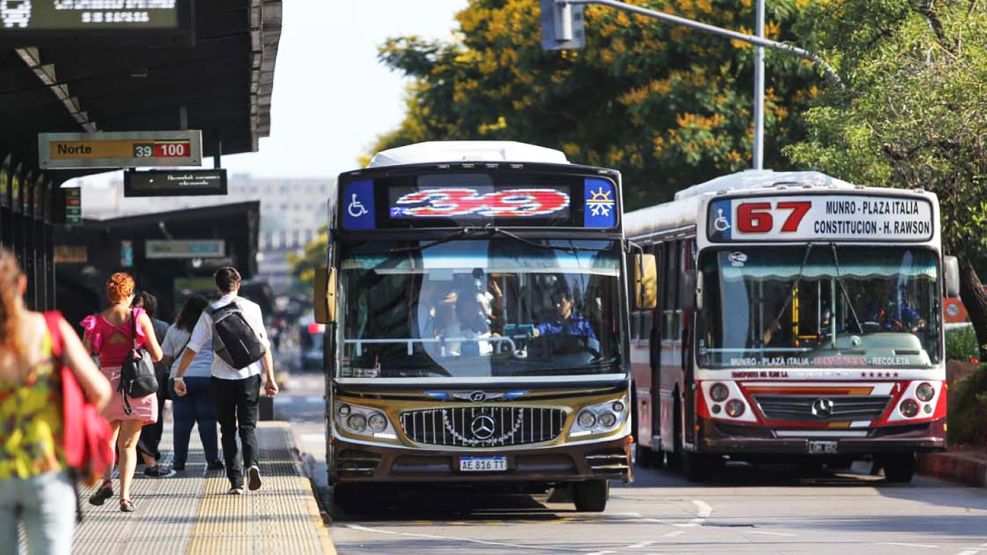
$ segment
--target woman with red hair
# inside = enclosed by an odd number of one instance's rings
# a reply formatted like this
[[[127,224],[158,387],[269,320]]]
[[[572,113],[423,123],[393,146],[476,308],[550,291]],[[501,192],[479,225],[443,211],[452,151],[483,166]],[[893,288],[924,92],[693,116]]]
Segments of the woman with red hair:
[[[113,397],[103,410],[103,415],[111,424],[114,434],[114,442],[117,448],[120,486],[120,511],[133,512],[134,506],[130,495],[131,485],[137,461],[136,448],[141,429],[146,424],[156,422],[159,417],[156,395],[151,395],[129,400],[129,411],[119,388],[122,364],[135,345],[148,351],[153,361],[160,361],[163,356],[162,350],[156,339],[150,319],[142,308],[131,308],[135,293],[135,281],[129,274],[120,272],[112,275],[106,285],[106,295],[111,305],[101,313],[89,316],[83,320],[82,325],[85,330],[84,342],[91,354],[98,355],[102,372],[109,379],[114,391]],[[113,495],[111,475],[107,475],[103,484],[88,500],[92,505],[101,505]]]

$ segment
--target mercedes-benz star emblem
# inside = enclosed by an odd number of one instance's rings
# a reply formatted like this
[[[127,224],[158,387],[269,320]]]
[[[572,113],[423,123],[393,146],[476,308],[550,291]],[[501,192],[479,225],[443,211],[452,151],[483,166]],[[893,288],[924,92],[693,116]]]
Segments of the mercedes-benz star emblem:
[[[494,435],[495,429],[495,422],[493,418],[486,415],[480,415],[473,419],[470,426],[471,431],[474,438],[480,440],[485,440],[489,439]]]
[[[822,418],[828,417],[832,415],[834,404],[832,399],[820,398],[813,401],[811,407],[812,414],[817,417]]]
[[[469,397],[470,401],[475,402],[482,402],[487,400],[487,394],[482,391],[475,391],[471,393],[470,392]]]

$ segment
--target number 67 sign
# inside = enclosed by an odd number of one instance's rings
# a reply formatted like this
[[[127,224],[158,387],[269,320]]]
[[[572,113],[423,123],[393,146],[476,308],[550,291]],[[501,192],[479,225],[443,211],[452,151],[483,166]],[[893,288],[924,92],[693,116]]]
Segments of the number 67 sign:
[[[929,240],[932,235],[932,207],[928,199],[867,195],[834,195],[822,194],[809,196],[754,197],[718,199],[710,202],[707,217],[707,237],[713,242],[748,241],[848,240]]]

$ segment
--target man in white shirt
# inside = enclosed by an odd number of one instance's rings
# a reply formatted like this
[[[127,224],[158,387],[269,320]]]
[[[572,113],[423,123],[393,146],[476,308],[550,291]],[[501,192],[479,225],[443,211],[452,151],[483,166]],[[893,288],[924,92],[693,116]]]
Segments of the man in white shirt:
[[[235,302],[266,351],[261,359],[239,370],[218,356],[213,358],[211,384],[221,431],[223,452],[228,477],[231,485],[229,493],[237,496],[244,492],[244,466],[247,470],[249,490],[260,489],[261,481],[258,458],[259,452],[255,430],[258,417],[258,402],[262,371],[266,381],[265,393],[272,397],[279,392],[273,373],[274,368],[269,341],[260,307],[256,304],[238,296],[242,278],[236,268],[224,267],[215,273],[216,284],[222,297],[203,312],[193,331],[186,350],[175,373],[175,392],[182,396],[188,391],[182,378],[198,352],[206,348],[213,348],[213,324],[212,312]],[[243,446],[243,466],[238,459],[237,433]]]

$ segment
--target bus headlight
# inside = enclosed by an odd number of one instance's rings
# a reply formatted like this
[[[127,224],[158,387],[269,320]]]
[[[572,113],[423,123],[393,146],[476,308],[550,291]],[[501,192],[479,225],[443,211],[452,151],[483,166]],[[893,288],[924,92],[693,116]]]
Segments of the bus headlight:
[[[710,389],[710,396],[713,401],[719,403],[724,401],[728,398],[729,394],[729,388],[725,384],[721,383],[714,383]]]
[[[934,387],[930,383],[924,382],[919,385],[916,390],[916,396],[920,401],[924,402],[928,402],[934,397],[935,391]]]
[[[626,400],[614,400],[586,407],[579,411],[569,433],[569,437],[575,437],[612,432],[618,429],[627,421],[628,415]]]
[[[335,428],[352,435],[368,436],[378,438],[396,440],[397,435],[387,415],[381,410],[369,407],[365,407],[348,403],[337,403],[335,410],[336,417],[334,420]]]
[[[381,432],[385,430],[388,424],[387,419],[383,414],[378,412],[371,415],[368,419],[368,425],[371,431],[376,432]]]
[[[732,399],[726,403],[725,408],[726,414],[731,417],[735,418],[739,417],[743,415],[746,409],[744,402],[737,399]]]
[[[915,417],[919,411],[919,404],[913,399],[906,399],[900,404],[899,408],[901,413],[905,416],[909,418]]]
[[[367,424],[367,418],[362,414],[356,413],[350,415],[346,420],[347,427],[352,431],[358,433],[362,433],[366,430]]]

